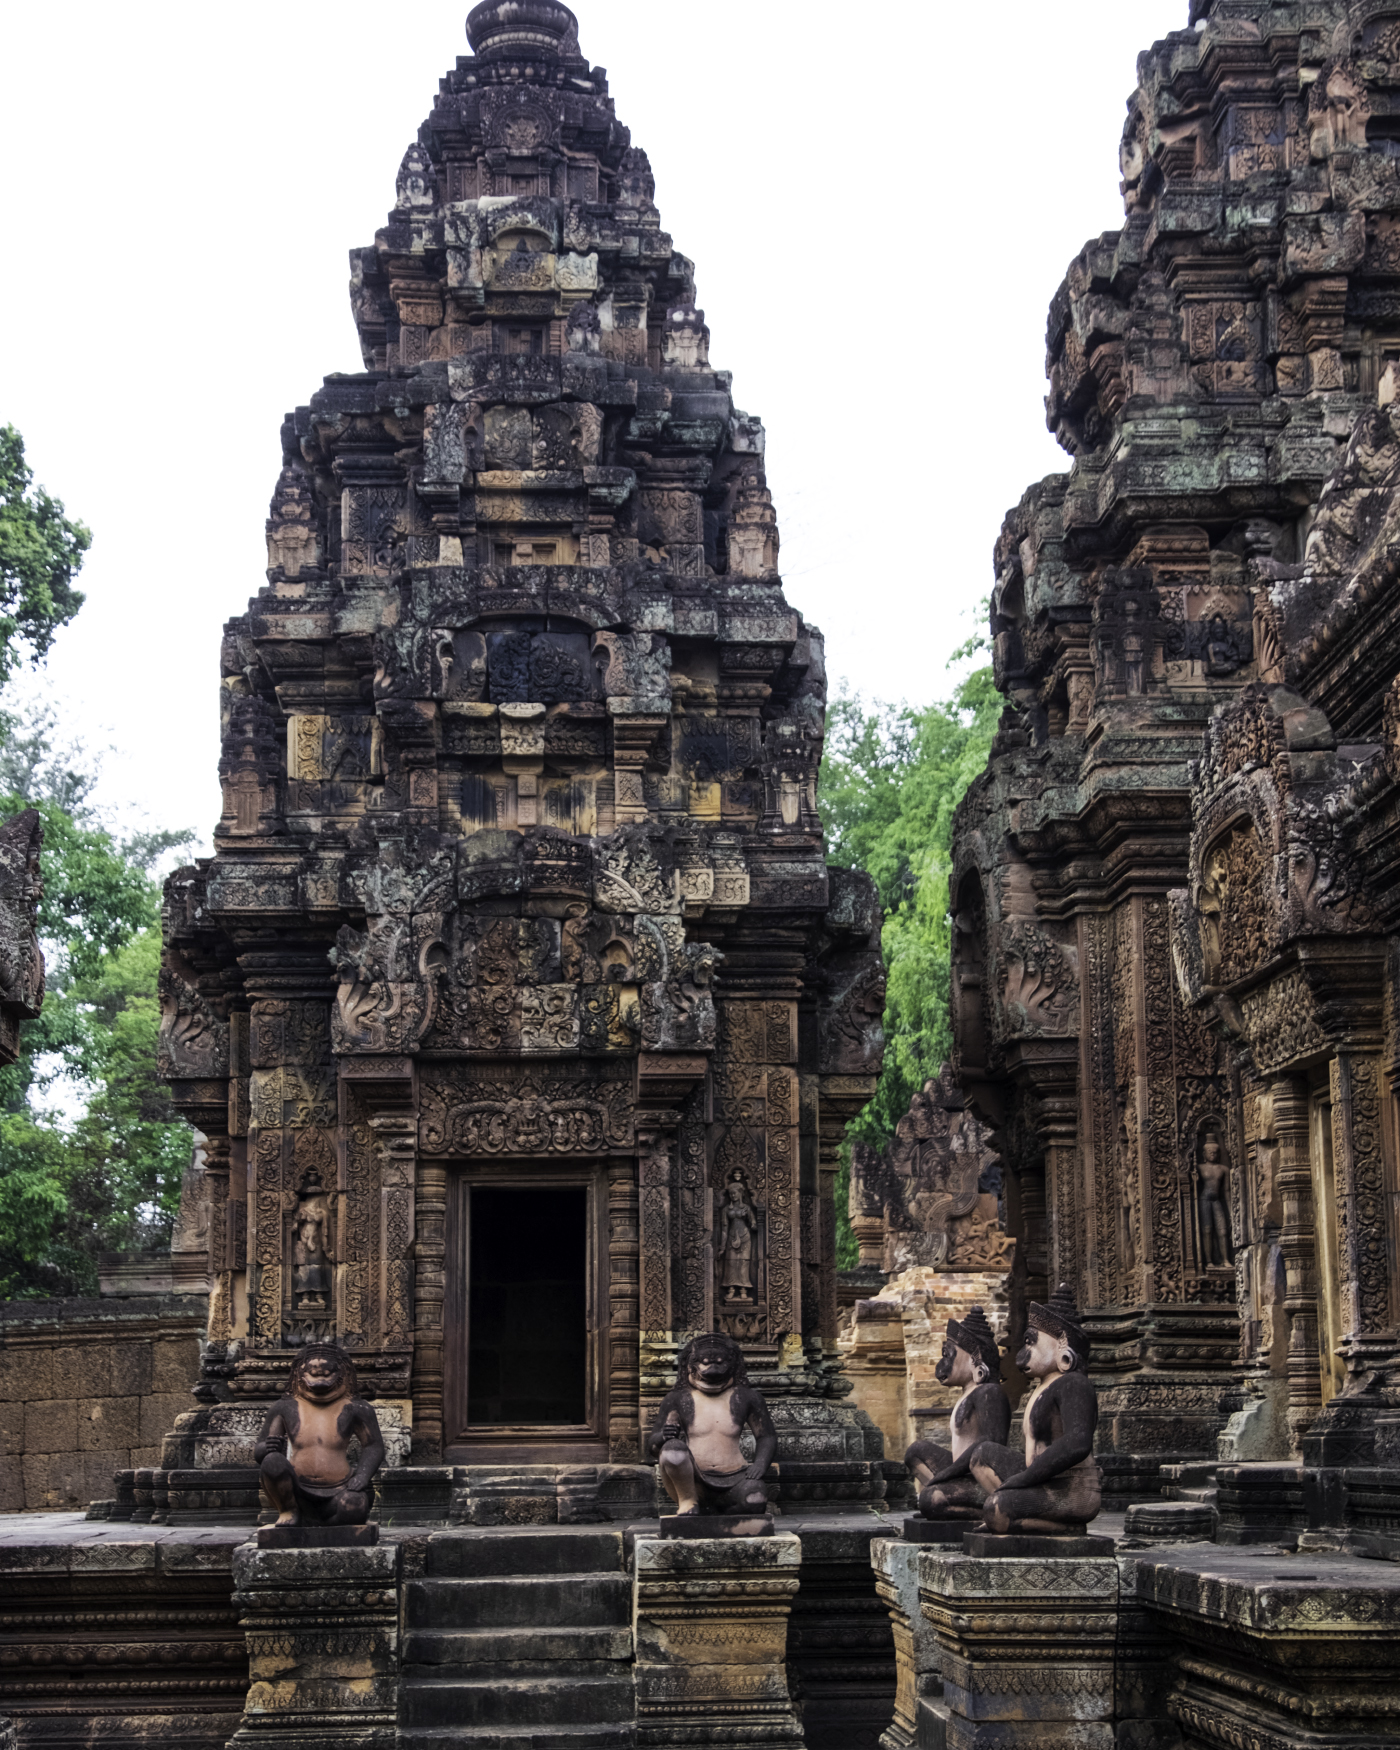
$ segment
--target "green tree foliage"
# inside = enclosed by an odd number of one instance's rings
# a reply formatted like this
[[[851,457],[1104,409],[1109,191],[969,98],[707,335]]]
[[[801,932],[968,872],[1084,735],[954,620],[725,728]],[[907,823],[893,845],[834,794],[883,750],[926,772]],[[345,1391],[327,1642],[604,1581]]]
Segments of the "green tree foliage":
[[[102,825],[88,803],[94,779],[80,748],[56,746],[53,714],[40,711],[6,721],[9,733],[0,754],[0,818],[34,806],[45,822],[39,930],[47,961],[47,990],[42,1016],[22,1028],[20,1058],[0,1071],[0,1297],[96,1292],[99,1253],[167,1242],[190,1145],[188,1127],[174,1115],[154,1069],[158,1026],[159,890],[151,871],[163,852],[189,842],[192,834],[145,833],[121,843]]]
[[[885,1017],[886,1055],[875,1098],[849,1129],[848,1138],[883,1148],[923,1082],[936,1073],[951,1051],[949,879],[952,816],[967,787],[983,769],[1004,702],[995,689],[990,668],[980,668],[961,682],[947,701],[919,709],[878,705],[868,710],[858,698],[839,698],[829,707],[820,794],[832,862],[865,870],[876,881],[885,918],[882,937],[889,978]],[[837,1184],[838,1264],[849,1268],[857,1257],[845,1210],[849,1165],[846,1160]]]
[[[4,683],[25,655],[37,662],[48,652],[56,631],[74,617],[85,597],[72,584],[92,540],[89,531],[80,523],[67,519],[64,504],[33,483],[33,473],[26,463],[23,438],[12,425],[0,426],[0,684]]]

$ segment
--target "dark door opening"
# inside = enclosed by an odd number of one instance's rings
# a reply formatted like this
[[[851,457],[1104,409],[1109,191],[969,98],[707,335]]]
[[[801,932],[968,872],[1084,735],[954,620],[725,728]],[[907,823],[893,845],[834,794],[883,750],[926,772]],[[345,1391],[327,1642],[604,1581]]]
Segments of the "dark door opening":
[[[587,1294],[587,1189],[581,1186],[529,1191],[477,1186],[470,1193],[469,1329],[467,1422],[471,1426],[579,1425],[586,1420],[588,1345]]]

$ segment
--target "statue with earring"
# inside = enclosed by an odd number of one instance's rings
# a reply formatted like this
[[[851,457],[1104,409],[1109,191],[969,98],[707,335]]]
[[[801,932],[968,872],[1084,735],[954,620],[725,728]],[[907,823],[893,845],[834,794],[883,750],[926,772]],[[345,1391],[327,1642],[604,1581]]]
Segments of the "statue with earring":
[[[981,1520],[987,1491],[970,1469],[971,1454],[983,1443],[1004,1445],[1010,1430],[1012,1408],[1000,1381],[1000,1354],[995,1335],[979,1305],[962,1321],[950,1320],[935,1375],[942,1385],[963,1387],[949,1418],[947,1447],[931,1440],[916,1440],[905,1453],[905,1462],[917,1481],[920,1513],[928,1520],[970,1524]]]
[[[1098,1411],[1096,1390],[1087,1375],[1090,1351],[1069,1286],[1061,1284],[1048,1304],[1032,1302],[1017,1366],[1034,1384],[1021,1415],[1024,1446],[1018,1450],[988,1439],[968,1453],[968,1467],[988,1496],[982,1514],[986,1529],[993,1534],[1081,1535],[1101,1508],[1102,1475],[1092,1455]]]

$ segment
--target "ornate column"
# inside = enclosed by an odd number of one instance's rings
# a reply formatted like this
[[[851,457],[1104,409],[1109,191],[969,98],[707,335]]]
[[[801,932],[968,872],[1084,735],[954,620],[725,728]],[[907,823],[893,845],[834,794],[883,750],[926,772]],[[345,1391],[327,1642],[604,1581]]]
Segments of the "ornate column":
[[[1343,1050],[1331,1062],[1332,1126],[1337,1218],[1339,1282],[1344,1344],[1352,1371],[1367,1365],[1367,1354],[1389,1322],[1389,1275],[1381,1121],[1381,1062],[1379,1053]],[[1394,1353],[1393,1339],[1382,1346],[1385,1359]]]
[[[633,1620],[636,1651],[637,1743],[642,1747],[721,1743],[743,1750],[803,1750],[802,1730],[789,1692],[786,1662],[788,1618],[798,1586],[801,1545],[797,1536],[779,1535],[759,1538],[640,1538],[636,1539]]]

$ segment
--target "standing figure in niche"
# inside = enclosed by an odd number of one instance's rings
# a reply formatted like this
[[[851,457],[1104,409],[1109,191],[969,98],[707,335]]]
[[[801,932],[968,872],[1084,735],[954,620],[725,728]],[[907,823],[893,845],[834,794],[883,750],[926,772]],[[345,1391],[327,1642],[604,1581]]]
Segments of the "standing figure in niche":
[[[750,1385],[741,1349],[730,1337],[716,1333],[694,1338],[679,1354],[677,1383],[662,1402],[646,1450],[658,1457],[662,1480],[677,1505],[677,1515],[766,1515],[767,1499],[763,1480],[777,1450],[776,1430],[762,1394]],[[746,1425],[757,1443],[753,1463],[744,1463],[740,1440]]]
[[[322,1311],[327,1308],[330,1283],[330,1264],[326,1244],[326,1217],[323,1209],[313,1197],[302,1202],[296,1216],[293,1246],[293,1285],[294,1307],[305,1312]]]
[[[1233,1262],[1226,1194],[1229,1166],[1223,1157],[1218,1138],[1213,1132],[1207,1132],[1203,1138],[1198,1166],[1198,1204],[1203,1262],[1206,1266],[1227,1266]]]
[[[1102,1475],[1091,1454],[1098,1415],[1096,1390],[1086,1375],[1090,1351],[1068,1285],[1061,1284],[1048,1304],[1031,1303],[1017,1367],[1035,1381],[1022,1416],[1024,1447],[1019,1451],[987,1440],[969,1454],[970,1470],[989,1496],[982,1516],[992,1533],[1079,1533],[1101,1508]]]
[[[720,1211],[721,1286],[725,1305],[753,1302],[755,1288],[754,1265],[758,1219],[750,1197],[748,1183],[741,1169],[736,1169],[730,1176],[725,1192],[726,1200]]]
[[[263,1489],[279,1509],[278,1524],[350,1525],[367,1523],[373,1495],[372,1478],[386,1456],[383,1438],[373,1408],[359,1399],[357,1374],[347,1354],[334,1344],[311,1344],[301,1351],[293,1365],[286,1393],[271,1409],[254,1450]],[[352,1438],[359,1441],[359,1456],[352,1469],[347,1450]]]
[[[970,1471],[970,1457],[982,1441],[1004,1445],[1010,1431],[1011,1405],[999,1381],[1000,1357],[996,1339],[981,1307],[976,1306],[965,1321],[949,1320],[941,1358],[935,1368],[935,1377],[943,1385],[960,1385],[964,1388],[949,1418],[949,1447],[925,1439],[909,1446],[904,1459],[919,1487],[919,1510],[926,1518],[980,1520],[987,1493]]]

